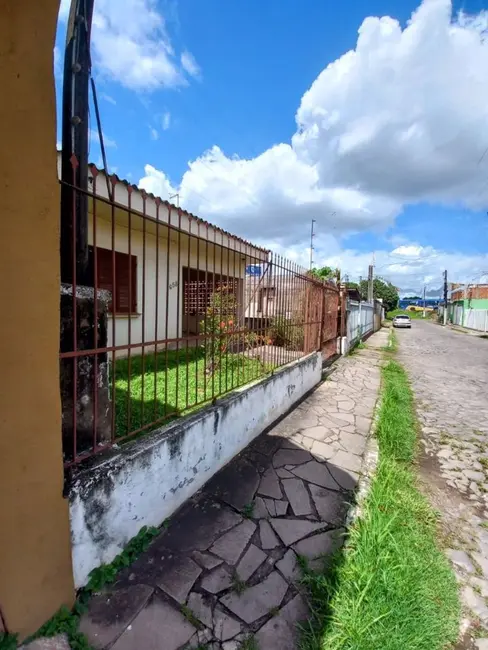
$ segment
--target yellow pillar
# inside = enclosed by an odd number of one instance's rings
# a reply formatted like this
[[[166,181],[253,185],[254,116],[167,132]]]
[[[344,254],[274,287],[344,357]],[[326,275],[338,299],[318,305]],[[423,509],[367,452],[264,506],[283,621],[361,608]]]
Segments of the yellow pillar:
[[[0,328],[0,609],[8,631],[24,636],[33,632],[63,604],[72,605],[74,596],[71,560],[68,503],[62,497],[63,480],[59,375],[59,189],[57,180],[55,142],[55,95],[53,73],[53,49],[59,0],[0,0],[0,86],[3,92],[0,107],[0,125],[2,144],[0,148],[0,294],[3,306]]]

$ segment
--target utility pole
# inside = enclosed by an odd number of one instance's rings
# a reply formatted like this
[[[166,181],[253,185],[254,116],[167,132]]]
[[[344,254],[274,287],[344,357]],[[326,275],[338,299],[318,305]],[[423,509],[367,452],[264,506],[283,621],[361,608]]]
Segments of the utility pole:
[[[368,266],[368,302],[372,303],[374,298],[373,289],[373,272],[374,268],[372,264]]]
[[[92,281],[89,260],[88,236],[88,145],[89,84],[90,74],[90,40],[94,0],[72,0],[67,29],[64,63],[64,71],[62,105],[62,135],[61,178],[63,182],[61,189],[60,251],[61,255],[61,281],[69,284],[90,285]]]
[[[447,323],[447,316],[448,296],[448,283],[447,281],[448,277],[448,273],[446,269],[443,274],[444,278],[444,306],[443,323],[444,327]]]
[[[313,243],[315,235],[314,230],[314,225],[316,222],[316,220],[312,218],[311,224],[311,228],[310,249],[310,271],[312,271],[314,262],[313,259],[313,254],[314,248]]]
[[[180,197],[179,193],[175,193],[175,194],[169,196],[169,200],[171,201],[172,199],[176,197],[176,207],[180,208],[179,201],[179,197]]]
[[[424,284],[423,293],[423,317],[425,320],[426,314],[426,287]]]

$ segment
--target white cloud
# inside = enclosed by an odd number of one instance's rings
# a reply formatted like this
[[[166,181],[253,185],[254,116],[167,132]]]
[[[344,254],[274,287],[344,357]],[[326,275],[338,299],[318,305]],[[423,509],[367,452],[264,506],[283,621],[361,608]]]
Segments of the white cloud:
[[[485,78],[488,65],[488,44],[483,37],[488,21],[488,12],[483,11],[475,17],[460,16],[452,21],[450,0],[425,0],[403,30],[398,21],[389,17],[365,19],[359,29],[356,47],[325,67],[301,100],[296,116],[297,130],[289,143],[277,144],[250,161],[226,155],[217,145],[191,162],[178,187],[183,206],[251,239],[277,239],[283,243],[306,241],[311,218],[318,220],[318,229],[338,236],[344,233],[386,229],[406,205],[424,201],[480,208],[488,205],[488,85]],[[148,179],[153,185],[159,170],[153,169]]]
[[[430,246],[423,247],[414,242],[404,248],[417,251],[415,256],[405,256],[405,252],[398,248],[387,251],[376,251],[375,256],[375,275],[385,278],[401,289],[403,294],[419,294],[425,284],[432,295],[436,295],[442,284],[443,270],[448,269],[451,281],[460,282],[481,282],[488,272],[488,254],[480,255],[467,255],[442,251]],[[368,267],[372,262],[372,252],[360,252],[342,247],[339,241],[331,235],[317,237],[314,244],[314,267],[330,266],[340,268],[343,276],[347,275],[350,281],[355,281],[367,277]],[[272,251],[285,256],[308,269],[310,250],[306,244],[283,245],[275,241],[268,242]]]
[[[181,60],[181,65],[171,43],[163,15],[158,10],[157,0],[96,0],[92,28],[92,50],[94,66],[100,74],[116,81],[129,88],[137,90],[152,90],[162,87],[176,87],[188,84],[184,73],[188,71]],[[62,0],[59,15],[60,21],[66,21],[69,10],[69,1]],[[193,59],[194,67],[199,67]]]
[[[159,136],[159,132],[154,128],[149,126],[151,139],[155,141],[158,140]]]
[[[145,176],[137,185],[142,189],[144,189],[148,192],[160,197],[165,200],[168,200],[170,195],[177,193],[177,189],[173,187],[164,172],[159,171],[150,165],[145,165],[144,170]]]
[[[171,120],[171,115],[169,111],[167,111],[163,114],[162,121],[162,126],[163,130],[167,130],[170,128]]]
[[[106,134],[102,131],[104,147],[109,148],[116,148],[117,146],[116,142],[112,139],[106,136]],[[89,134],[91,142],[100,145],[100,140],[98,131],[94,129],[90,129]]]
[[[191,76],[196,77],[200,77],[200,68],[197,63],[194,57],[190,52],[185,50],[182,53],[180,58],[183,69]]]
[[[101,96],[104,100],[113,105],[116,105],[117,103],[115,99],[111,96],[105,93],[102,93]]]

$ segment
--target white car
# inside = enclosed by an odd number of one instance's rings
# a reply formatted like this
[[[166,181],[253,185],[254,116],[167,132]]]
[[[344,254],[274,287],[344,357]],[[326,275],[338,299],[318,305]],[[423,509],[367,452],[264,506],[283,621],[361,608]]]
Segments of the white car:
[[[393,327],[396,328],[411,328],[411,320],[409,316],[407,315],[401,314],[396,316],[395,316],[393,320]]]

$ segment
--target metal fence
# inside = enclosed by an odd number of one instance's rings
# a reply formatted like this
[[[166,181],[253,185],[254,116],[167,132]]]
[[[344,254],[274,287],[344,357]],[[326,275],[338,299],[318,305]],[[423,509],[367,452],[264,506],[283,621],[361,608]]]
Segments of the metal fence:
[[[374,318],[374,304],[349,300],[347,303],[347,342],[348,348],[357,341],[374,331],[374,327],[375,323]]]
[[[88,203],[88,263],[92,282],[77,283],[79,229],[73,223],[71,240],[72,282],[61,284],[61,327],[60,366],[63,419],[63,444],[65,467],[72,466],[110,446],[156,428],[178,416],[193,411],[236,388],[240,387],[316,350],[337,337],[337,288],[314,278],[296,264],[234,236],[166,202],[91,166],[88,193],[65,183],[76,201],[83,195]]]

